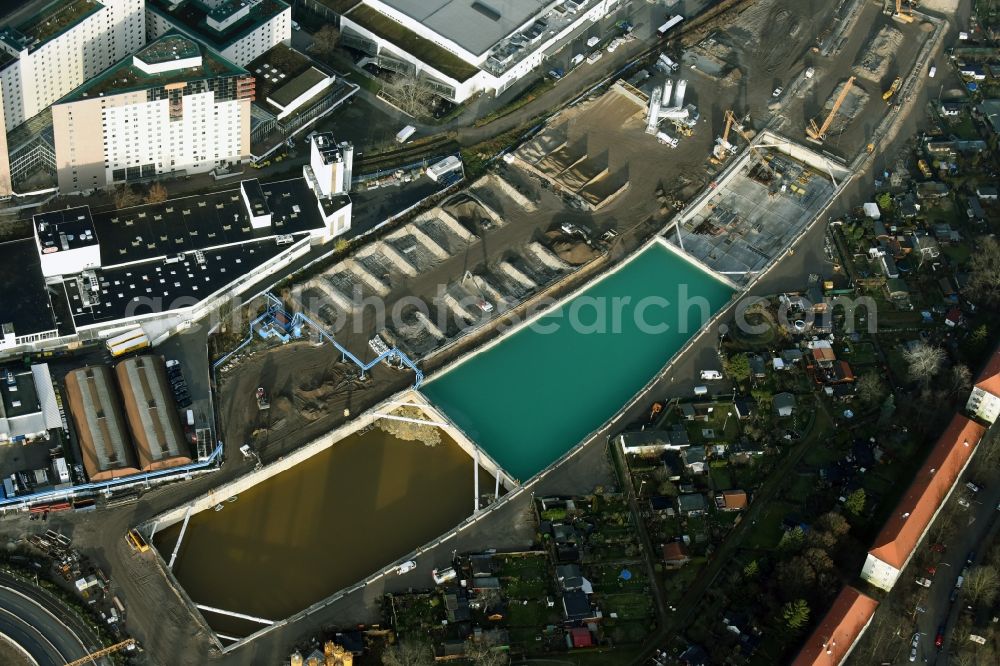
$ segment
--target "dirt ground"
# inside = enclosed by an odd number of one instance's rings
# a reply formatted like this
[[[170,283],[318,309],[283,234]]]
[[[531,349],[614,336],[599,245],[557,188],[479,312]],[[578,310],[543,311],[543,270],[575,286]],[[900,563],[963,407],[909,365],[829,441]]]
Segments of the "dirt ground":
[[[381,365],[374,368],[362,380],[352,362],[342,363],[339,352],[328,343],[317,347],[304,341],[254,352],[221,377],[218,397],[222,436],[228,456],[239,456],[238,448],[249,442],[265,461],[291,450],[348,420],[350,415],[356,415],[395,392],[413,384],[414,376],[410,370],[398,370]],[[257,387],[265,388],[271,407],[263,411],[258,409],[255,397]]]

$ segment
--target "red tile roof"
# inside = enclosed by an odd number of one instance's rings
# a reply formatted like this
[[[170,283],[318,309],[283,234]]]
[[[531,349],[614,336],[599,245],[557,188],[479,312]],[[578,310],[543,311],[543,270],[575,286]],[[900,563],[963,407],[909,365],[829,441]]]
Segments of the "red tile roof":
[[[676,541],[665,544],[662,549],[662,554],[665,561],[669,562],[686,561],[688,558],[686,550],[683,544]]]
[[[904,496],[877,537],[869,553],[899,570],[913,551],[945,496],[953,485],[985,432],[984,427],[962,415],[956,415],[940,438]]]
[[[570,629],[573,645],[574,648],[591,647],[593,644],[593,639],[589,629],[580,627]]]
[[[878,605],[877,601],[848,586],[843,589],[820,624],[807,640],[791,666],[799,666],[840,664],[844,659],[871,619]]]
[[[1000,396],[1000,347],[991,356],[986,366],[980,374],[974,385],[996,396]]]
[[[748,503],[748,498],[746,492],[741,490],[732,490],[728,491],[723,491],[722,495],[724,499],[726,508],[732,510],[743,509],[747,507]]]

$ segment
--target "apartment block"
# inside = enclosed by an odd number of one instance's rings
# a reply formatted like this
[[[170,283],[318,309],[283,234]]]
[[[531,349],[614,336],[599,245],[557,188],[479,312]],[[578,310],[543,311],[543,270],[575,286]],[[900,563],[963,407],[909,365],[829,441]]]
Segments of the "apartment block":
[[[52,110],[58,187],[62,192],[83,191],[170,174],[177,175],[206,172],[245,161],[250,156],[250,105],[254,95],[254,78],[242,69],[191,39],[175,32],[156,40],[54,104]]]
[[[43,8],[32,19],[19,25],[0,27],[0,88],[3,100],[4,129],[8,132],[44,110],[54,102],[145,44],[145,13],[142,0],[59,0]]]
[[[280,0],[146,0],[146,27],[148,40],[153,40],[172,30],[176,30],[205,44],[236,65],[244,66],[279,43],[290,45],[292,26],[291,7]]]

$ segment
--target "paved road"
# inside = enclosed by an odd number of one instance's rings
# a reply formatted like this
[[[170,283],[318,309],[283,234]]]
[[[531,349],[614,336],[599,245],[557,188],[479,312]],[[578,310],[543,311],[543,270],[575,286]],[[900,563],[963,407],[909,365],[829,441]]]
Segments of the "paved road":
[[[90,652],[78,636],[56,614],[60,609],[51,608],[53,601],[45,598],[40,590],[0,574],[0,633],[5,634],[25,649],[40,666],[62,666],[68,662],[85,656]]]
[[[947,545],[948,549],[941,557],[929,595],[929,602],[924,605],[925,612],[918,614],[917,626],[922,635],[921,650],[930,663],[944,665],[949,662],[949,651],[953,644],[953,631],[962,608],[968,603],[964,594],[960,594],[954,603],[949,600],[957,578],[966,565],[968,554],[974,553],[973,565],[981,564],[983,557],[1000,532],[1000,512],[996,508],[1000,499],[1000,471],[989,469],[989,476],[966,473],[949,502],[956,503],[959,497],[964,497],[970,501],[970,508],[961,510],[957,534]],[[945,625],[945,642],[939,654],[933,644],[938,627]],[[912,579],[922,574],[911,567],[904,572],[899,585],[914,584]],[[972,494],[963,487],[968,480],[973,480],[982,487],[978,493]],[[986,437],[1000,437],[1000,427],[994,426]]]

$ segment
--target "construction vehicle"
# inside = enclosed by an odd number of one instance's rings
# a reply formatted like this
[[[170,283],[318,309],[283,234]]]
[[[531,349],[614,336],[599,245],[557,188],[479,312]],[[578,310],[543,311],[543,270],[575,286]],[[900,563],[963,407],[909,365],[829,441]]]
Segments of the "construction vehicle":
[[[909,7],[904,7],[903,0],[895,0],[895,11],[892,15],[893,20],[908,24],[913,22],[915,19],[912,15],[911,11]]]
[[[713,156],[718,160],[723,160],[729,154],[733,154],[736,152],[735,147],[729,141],[729,135],[735,120],[731,110],[725,111],[725,118],[726,122],[723,134],[717,141],[713,149]]]
[[[124,649],[133,649],[137,643],[134,639],[130,638],[89,654],[79,659],[67,663],[66,666],[82,666],[85,664],[94,664],[100,658],[120,651]]]
[[[866,147],[866,151],[870,154],[874,153],[875,148],[875,144],[873,143],[868,143]]]
[[[810,119],[809,126],[806,131],[808,137],[815,142],[822,142],[825,138],[827,132],[841,106],[847,97],[854,84],[856,77],[853,76],[848,79],[834,103],[829,113],[821,126],[817,126],[814,119]]]
[[[269,402],[267,399],[265,391],[263,387],[258,387],[256,391],[256,399],[259,411],[263,411],[269,409]]]
[[[745,129],[742,123],[733,123],[733,129],[747,142],[749,150],[760,160],[761,167],[767,171],[772,177],[775,172],[771,167],[767,159],[752,143],[753,137],[750,132]],[[749,114],[744,120],[744,123],[749,118]]]
[[[126,541],[133,550],[139,553],[144,553],[148,551],[150,547],[144,537],[135,529],[130,529],[126,534]]]
[[[887,102],[897,93],[902,83],[902,77],[896,77],[892,83],[889,89],[884,92],[882,96],[882,99]]]

